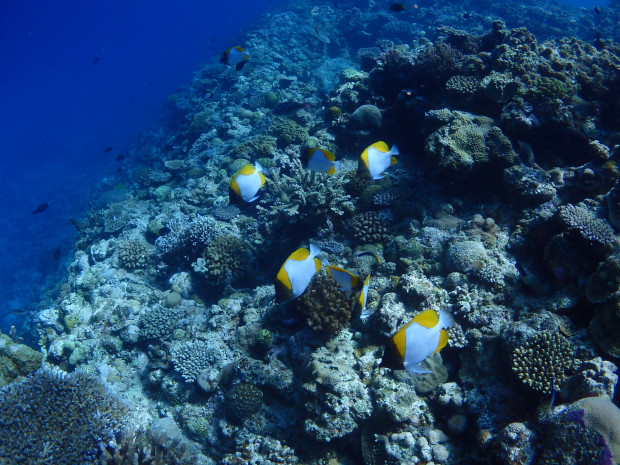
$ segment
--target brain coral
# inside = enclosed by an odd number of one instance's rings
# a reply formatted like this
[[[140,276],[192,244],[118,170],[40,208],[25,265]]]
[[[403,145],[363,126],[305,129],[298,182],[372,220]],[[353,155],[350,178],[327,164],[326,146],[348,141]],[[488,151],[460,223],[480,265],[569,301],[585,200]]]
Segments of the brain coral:
[[[503,168],[518,163],[519,159],[510,142],[499,127],[493,125],[493,121],[489,118],[459,111],[448,112],[444,110],[430,111],[427,117],[430,121],[437,120],[437,116],[441,115],[440,121],[445,119],[448,114],[448,122],[427,137],[425,144],[425,154],[428,161],[434,166],[453,175],[464,176],[483,166],[496,166]]]
[[[520,380],[535,390],[544,393],[550,393],[554,390],[559,391],[568,373],[574,366],[575,362],[574,351],[569,341],[558,333],[552,333],[548,331],[542,331],[514,350],[512,354],[512,369]]]
[[[251,383],[239,383],[231,388],[226,398],[226,405],[233,418],[241,421],[259,411],[262,405],[263,399],[263,393],[259,387]]]
[[[28,378],[0,389],[0,463],[13,464],[80,464],[91,463],[98,454],[100,447],[112,440],[122,427],[127,409],[118,400],[108,393],[104,386],[95,378],[83,373],[67,374],[58,370],[41,369]]]
[[[380,109],[374,105],[362,105],[351,114],[351,124],[356,128],[371,130],[382,127],[382,117]]]

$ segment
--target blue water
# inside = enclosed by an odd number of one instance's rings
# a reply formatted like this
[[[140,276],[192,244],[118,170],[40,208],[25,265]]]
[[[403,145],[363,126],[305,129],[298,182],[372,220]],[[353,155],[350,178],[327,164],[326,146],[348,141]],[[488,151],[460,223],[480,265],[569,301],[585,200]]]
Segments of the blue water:
[[[127,149],[162,117],[166,97],[190,81],[193,70],[218,58],[222,50],[237,43],[236,37],[263,12],[281,7],[285,0],[225,2],[219,1],[113,0],[102,2],[69,0],[61,2],[25,0],[18,2],[4,2],[0,8],[0,61],[3,71],[0,75],[0,199],[0,291],[0,330],[7,331],[13,323],[19,327],[24,313],[41,299],[41,289],[47,282],[56,282],[73,253],[74,228],[66,218],[83,216],[88,207],[89,195],[94,185],[119,169],[118,155]],[[606,2],[587,0],[561,0],[575,7],[605,6]],[[31,215],[34,209],[43,202],[51,204],[43,214]],[[60,246],[60,259],[54,260],[54,252]]]
[[[235,37],[265,10],[277,8],[279,2],[243,0],[239,2],[188,0],[181,2],[158,0],[62,1],[25,0],[18,2],[3,2],[0,8],[0,93],[2,100],[0,107],[0,273],[0,329],[6,332],[13,323],[19,326],[22,313],[39,300],[41,288],[47,280],[57,279],[72,251],[75,230],[66,218],[82,216],[88,205],[89,194],[95,184],[116,171],[119,163],[116,158],[162,117],[165,100],[178,86],[187,84],[197,66],[217,60],[224,49],[236,44]],[[35,215],[30,213],[43,202],[51,204],[45,212]],[[60,260],[53,260],[57,246],[61,251]]]

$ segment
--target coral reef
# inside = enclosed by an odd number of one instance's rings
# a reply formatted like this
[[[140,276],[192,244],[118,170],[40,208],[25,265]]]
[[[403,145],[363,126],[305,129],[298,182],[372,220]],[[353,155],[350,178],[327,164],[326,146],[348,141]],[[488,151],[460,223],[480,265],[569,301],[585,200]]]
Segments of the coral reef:
[[[534,390],[544,393],[549,393],[560,390],[567,375],[575,364],[573,349],[568,341],[561,334],[542,331],[534,336],[524,344],[514,349],[512,356],[512,368],[520,380]]]
[[[308,323],[315,331],[322,332],[329,334],[336,334],[347,326],[350,319],[354,303],[354,295],[348,296],[341,290],[340,286],[336,280],[330,276],[324,273],[320,273],[315,276],[306,290],[295,303],[296,308],[302,312],[306,317]]]
[[[127,408],[111,395],[99,381],[91,376],[81,373],[66,374],[58,370],[42,369],[24,380],[5,387],[0,390],[0,423],[4,432],[0,438],[0,459],[7,463],[89,463],[97,457],[100,447],[111,441],[124,425]]]
[[[241,71],[218,63],[205,64],[168,101],[169,120],[144,134],[128,152],[123,169],[102,182],[83,220],[74,220],[78,237],[64,284],[46,293],[32,320],[42,353],[0,334],[0,349],[1,413],[25,405],[18,415],[38,414],[23,401],[23,391],[47,383],[53,391],[42,410],[47,416],[0,440],[8,452],[15,438],[57,428],[57,436],[72,432],[50,408],[76,416],[72,393],[95,392],[80,405],[99,431],[88,440],[76,432],[69,451],[51,435],[38,450],[55,463],[274,464],[494,463],[508,465],[612,463],[618,456],[617,409],[610,399],[616,398],[617,368],[612,361],[620,356],[620,271],[616,233],[620,215],[619,165],[620,5],[616,0],[596,11],[533,2],[432,2],[395,13],[380,2],[298,2],[262,16],[251,30],[237,38],[252,58]],[[385,345],[395,333],[425,309],[448,311],[454,318],[445,349],[423,361],[428,373],[413,375],[381,366]],[[316,274],[303,296],[276,304],[274,276],[288,254],[309,241],[323,249],[319,258],[368,280],[363,318],[355,311],[359,288],[351,295],[323,270]],[[355,168],[364,148],[381,139],[397,145],[402,155],[382,180],[364,179]],[[253,202],[229,205],[229,177],[247,163],[262,164],[266,182]],[[339,164],[334,174],[311,171],[306,160],[310,146],[333,151]],[[129,405],[130,432],[119,434],[126,412],[87,373],[92,373]],[[42,371],[19,381],[42,364],[60,367],[72,374]],[[23,447],[24,462],[41,460]]]

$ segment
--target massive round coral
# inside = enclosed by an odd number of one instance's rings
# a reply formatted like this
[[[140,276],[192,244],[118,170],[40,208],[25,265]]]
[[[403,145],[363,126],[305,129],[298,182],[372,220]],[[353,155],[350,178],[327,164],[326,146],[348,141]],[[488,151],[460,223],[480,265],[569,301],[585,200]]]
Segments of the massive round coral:
[[[344,329],[350,319],[354,301],[354,297],[346,295],[341,289],[337,281],[327,274],[321,273],[314,277],[305,293],[296,300],[296,307],[305,314],[309,325],[315,330],[331,334],[335,334]]]

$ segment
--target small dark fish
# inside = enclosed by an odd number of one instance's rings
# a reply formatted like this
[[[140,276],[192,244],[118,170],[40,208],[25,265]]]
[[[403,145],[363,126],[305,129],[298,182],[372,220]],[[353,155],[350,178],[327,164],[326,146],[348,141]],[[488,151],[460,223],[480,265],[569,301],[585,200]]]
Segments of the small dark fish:
[[[120,162],[120,161],[124,160],[125,156],[125,155],[126,154],[123,153],[119,154],[116,158],[116,160]]]
[[[105,149],[105,153],[109,153],[113,150],[113,146],[109,146]]]
[[[289,102],[284,102],[280,103],[273,109],[273,113],[279,115],[290,115],[294,114],[302,108],[308,110],[312,106],[308,103],[304,103],[288,101]]]
[[[594,6],[594,12],[597,14],[601,14],[601,11],[599,7],[598,6]]]
[[[203,92],[202,98],[207,99],[211,98],[213,94],[213,92],[209,90],[207,90]]]
[[[55,250],[53,254],[53,258],[56,262],[57,261],[60,259],[61,253],[61,248],[59,245]]]
[[[47,210],[49,206],[49,203],[45,202],[46,203],[42,203],[33,211],[32,212],[33,216],[35,214],[39,214]]]
[[[102,57],[96,56],[94,58],[93,56],[92,63],[93,65],[97,65],[100,62],[101,58]]]
[[[390,11],[395,12],[401,12],[405,10],[407,6],[401,3],[394,3],[389,7]]]
[[[469,13],[465,13],[462,15],[463,19],[467,19],[471,18],[471,14]]]

